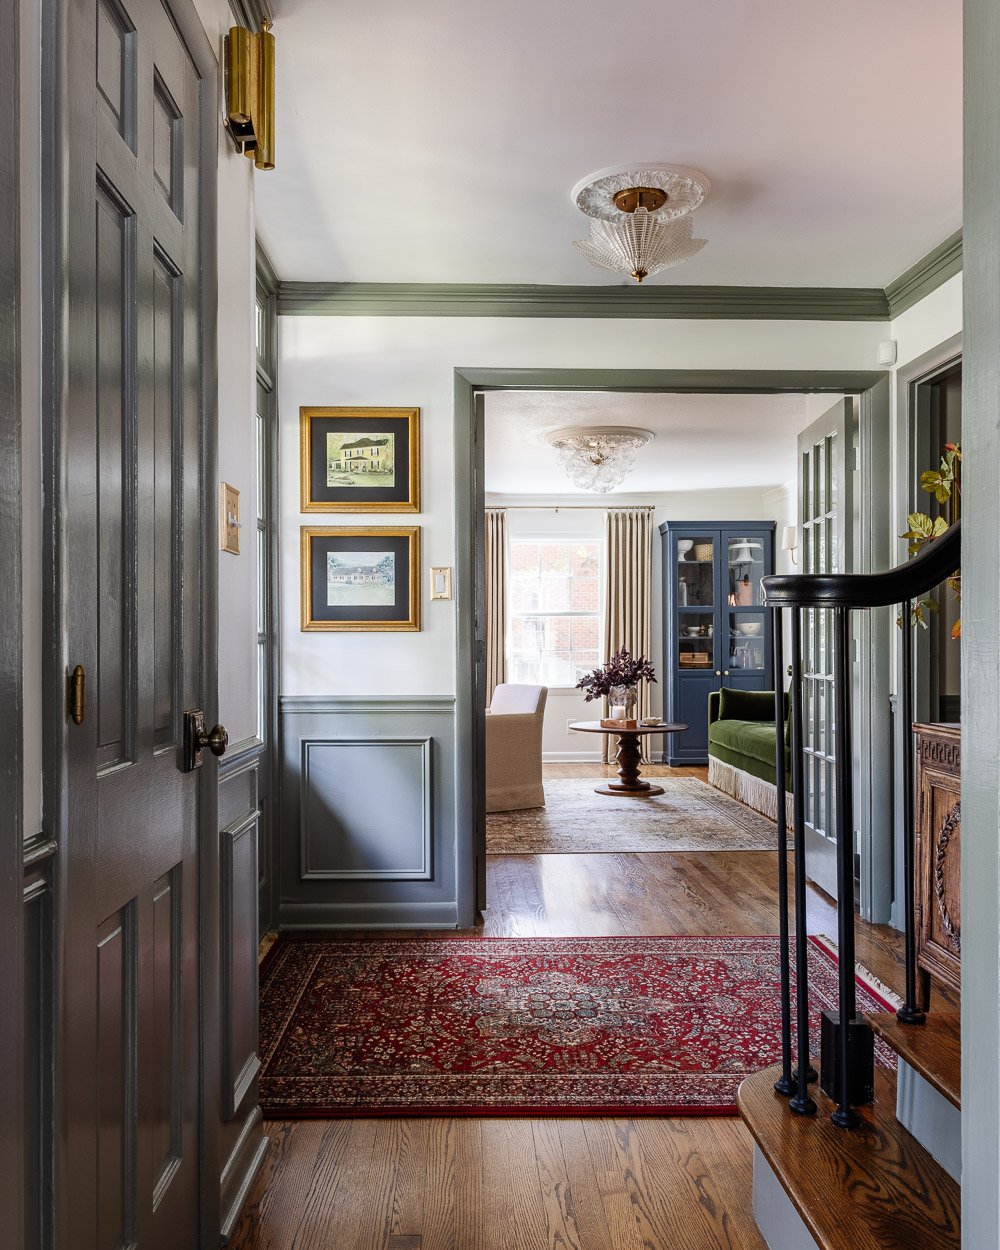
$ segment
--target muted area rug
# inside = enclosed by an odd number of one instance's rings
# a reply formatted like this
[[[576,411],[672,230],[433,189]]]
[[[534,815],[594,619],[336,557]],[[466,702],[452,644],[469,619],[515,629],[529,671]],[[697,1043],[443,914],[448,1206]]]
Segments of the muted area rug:
[[[601,777],[546,780],[544,784],[546,804],[543,808],[487,814],[486,826],[487,854],[547,854],[616,852],[776,850],[776,823],[697,778],[655,777],[653,781],[664,788],[665,794],[648,798],[612,797],[595,794],[594,787],[607,779]]]
[[[530,938],[442,937],[343,939],[294,935],[279,938],[261,968],[260,1103],[267,1118],[371,1116],[736,1115],[735,1091],[747,1075],[780,1060],[779,943],[776,937],[648,937]],[[831,942],[812,938],[809,959],[814,1054],[818,1049],[819,1013],[837,1005],[837,956]],[[884,988],[863,973],[857,978],[859,1012],[886,1010],[895,1005]],[[890,1067],[894,1058],[882,1042],[876,1042],[879,1061]]]

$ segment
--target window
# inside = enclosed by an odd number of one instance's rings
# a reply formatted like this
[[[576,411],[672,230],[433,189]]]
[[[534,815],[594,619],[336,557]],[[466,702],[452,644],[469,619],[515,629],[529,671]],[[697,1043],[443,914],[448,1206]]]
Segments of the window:
[[[601,635],[600,577],[601,545],[595,541],[558,541],[511,539],[509,546],[509,652],[508,681],[544,684],[551,687],[574,687],[578,679],[600,663]]]

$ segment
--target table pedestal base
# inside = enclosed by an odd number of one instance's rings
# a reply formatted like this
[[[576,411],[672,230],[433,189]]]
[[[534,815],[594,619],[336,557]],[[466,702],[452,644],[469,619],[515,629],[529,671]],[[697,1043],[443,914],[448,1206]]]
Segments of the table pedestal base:
[[[596,793],[612,796],[650,797],[664,793],[664,789],[640,779],[641,748],[639,734],[626,731],[618,731],[619,743],[616,759],[618,766],[618,782],[610,781],[603,785],[594,789]]]
[[[665,793],[662,787],[641,781],[635,786],[628,786],[610,782],[602,786],[595,787],[595,793],[611,796],[651,797]]]

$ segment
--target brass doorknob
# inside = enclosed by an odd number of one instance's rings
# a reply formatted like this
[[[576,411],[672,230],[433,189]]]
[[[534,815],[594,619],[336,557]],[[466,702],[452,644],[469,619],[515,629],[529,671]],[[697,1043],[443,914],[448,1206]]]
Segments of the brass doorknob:
[[[208,748],[214,756],[220,757],[225,753],[229,741],[227,729],[220,724],[216,724],[209,732],[202,730],[197,734],[196,745],[200,749]]]

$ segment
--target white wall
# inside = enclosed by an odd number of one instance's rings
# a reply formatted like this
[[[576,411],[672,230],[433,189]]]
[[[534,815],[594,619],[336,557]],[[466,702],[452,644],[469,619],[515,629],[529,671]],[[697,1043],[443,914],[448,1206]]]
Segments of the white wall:
[[[254,172],[253,162],[236,152],[221,127],[223,76],[220,70],[218,190],[218,413],[219,481],[207,484],[218,509],[219,482],[224,481],[241,490],[241,554],[219,553],[219,719],[228,729],[231,745],[240,743],[257,734],[257,700],[256,585],[257,577],[256,526],[256,412]],[[226,0],[194,0],[217,57],[222,58],[223,39],[234,20]]]
[[[838,322],[533,319],[510,318],[294,317],[279,318],[279,408],[281,432],[282,693],[403,694],[450,694],[455,692],[454,603],[425,603],[423,630],[417,634],[302,634],[299,617],[299,527],[310,520],[299,513],[298,409],[304,405],[419,405],[423,423],[423,513],[413,520],[424,527],[424,566],[454,564],[453,432],[455,367],[535,368],[874,369],[877,343],[887,336],[887,324]],[[341,515],[311,521],[342,524],[379,522],[376,518]]]

